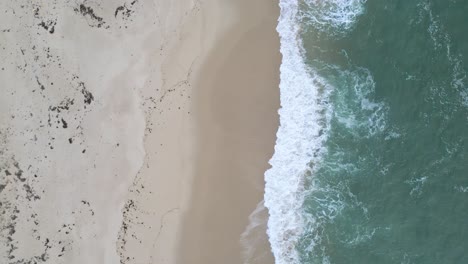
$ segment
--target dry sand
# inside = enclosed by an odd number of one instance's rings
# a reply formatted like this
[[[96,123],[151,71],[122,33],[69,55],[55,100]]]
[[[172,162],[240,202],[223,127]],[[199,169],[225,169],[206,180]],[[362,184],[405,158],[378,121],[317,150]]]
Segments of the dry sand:
[[[263,174],[273,150],[274,136],[277,127],[279,44],[274,28],[278,14],[277,3],[269,1],[199,0],[112,0],[96,1],[86,0],[48,1],[9,0],[0,2],[0,193],[0,263],[242,263],[241,236],[249,222],[248,217],[263,196]],[[250,232],[244,232],[244,240],[255,244],[257,251],[245,251],[247,257],[262,256],[262,262],[247,263],[272,263],[260,213],[260,226],[252,217]]]

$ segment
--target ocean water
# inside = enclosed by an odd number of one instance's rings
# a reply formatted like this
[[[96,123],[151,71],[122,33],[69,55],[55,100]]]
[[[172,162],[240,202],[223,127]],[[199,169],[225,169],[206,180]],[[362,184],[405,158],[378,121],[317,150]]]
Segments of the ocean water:
[[[281,93],[280,126],[274,155],[270,161],[272,168],[266,172],[265,206],[269,209],[268,234],[276,262],[280,264],[310,263],[315,264],[449,264],[468,263],[468,0],[280,0],[281,13],[277,29],[281,38],[281,52],[283,56],[280,89]]]

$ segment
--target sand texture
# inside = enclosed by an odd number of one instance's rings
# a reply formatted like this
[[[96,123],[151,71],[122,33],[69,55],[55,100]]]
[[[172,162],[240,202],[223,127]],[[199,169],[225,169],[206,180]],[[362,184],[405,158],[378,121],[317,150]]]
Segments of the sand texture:
[[[272,152],[277,124],[279,60],[279,41],[275,32],[277,13],[276,3],[260,0],[249,5],[249,1],[135,0],[79,0],[49,1],[8,0],[0,2],[0,149],[0,263],[90,263],[261,263],[241,260],[259,254],[272,263],[264,230],[250,240],[252,233],[246,232],[243,240],[258,241],[254,255],[242,249],[242,231],[264,229],[265,214],[260,217],[259,228],[247,228],[250,213],[254,211],[263,194],[263,175]],[[208,253],[211,246],[218,246],[216,255]],[[223,225],[230,232],[220,238]],[[218,208],[225,202],[232,210]]]

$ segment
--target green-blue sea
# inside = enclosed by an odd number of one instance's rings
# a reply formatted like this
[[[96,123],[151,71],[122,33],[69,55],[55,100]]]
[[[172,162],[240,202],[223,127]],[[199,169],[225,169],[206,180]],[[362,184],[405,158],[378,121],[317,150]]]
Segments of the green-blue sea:
[[[283,57],[281,68],[281,123],[274,155],[270,162],[272,167],[265,175],[266,183],[265,204],[269,210],[268,234],[277,264],[309,263],[314,264],[460,264],[468,262],[468,0],[280,0],[281,14],[278,26]]]

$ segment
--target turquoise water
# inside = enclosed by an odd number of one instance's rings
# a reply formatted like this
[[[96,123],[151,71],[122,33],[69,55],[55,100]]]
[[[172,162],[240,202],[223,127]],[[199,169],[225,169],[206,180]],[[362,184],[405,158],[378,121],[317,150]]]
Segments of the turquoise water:
[[[282,103],[281,122],[276,151],[271,163],[273,167],[266,175],[267,184],[265,202],[270,211],[269,234],[277,263],[381,264],[390,263],[415,264],[468,263],[468,124],[468,0],[369,0],[365,1],[313,0],[305,1],[283,0],[279,30],[282,40],[283,66],[281,80]],[[294,81],[304,69],[309,81]],[[287,51],[288,45],[299,45],[299,51]],[[296,93],[292,85],[301,85],[303,90]],[[294,52],[299,54],[302,62],[290,63],[296,59]],[[291,100],[296,97],[308,98],[309,102]],[[315,105],[313,109],[308,109],[305,104]],[[289,21],[284,13],[289,10]],[[312,121],[320,126],[310,126]],[[301,162],[293,165],[292,160]]]

